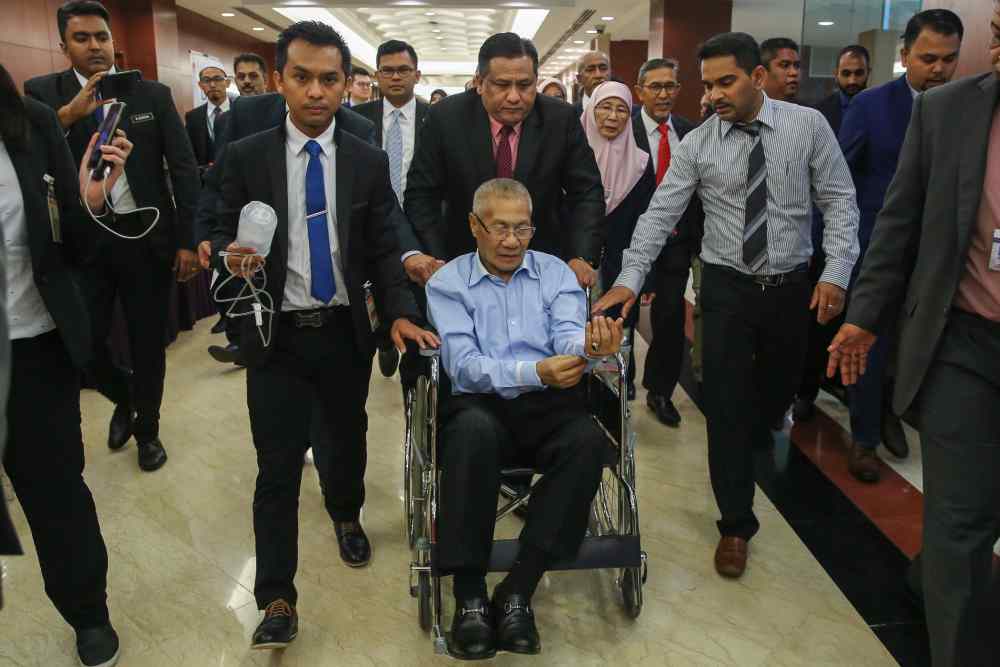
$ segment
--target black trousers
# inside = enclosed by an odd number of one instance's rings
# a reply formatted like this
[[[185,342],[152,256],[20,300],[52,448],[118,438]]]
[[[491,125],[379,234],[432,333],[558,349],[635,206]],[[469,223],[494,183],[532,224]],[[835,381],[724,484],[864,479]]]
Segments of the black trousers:
[[[257,454],[258,470],[253,505],[256,558],[255,598],[260,608],[281,597],[295,605],[298,596],[293,582],[297,567],[298,509],[304,454],[310,444],[315,451],[329,448],[315,457],[320,478],[325,480],[327,509],[334,521],[357,521],[364,500],[367,418],[365,411],[373,357],[358,353],[350,308],[336,308],[332,319],[321,328],[297,328],[284,316],[275,333],[272,354],[263,366],[247,368],[247,399],[252,433]],[[330,437],[312,440],[311,429],[315,409],[319,409]]]
[[[754,432],[765,429],[782,415],[789,405],[802,377],[811,290],[808,280],[773,288],[763,288],[725,268],[705,263],[703,270],[700,299],[702,303],[704,396],[711,482],[721,516],[718,527],[722,536],[736,536],[750,539],[760,527],[753,511],[754,482],[752,441]]]
[[[128,241],[106,235],[86,263],[82,282],[91,315],[95,352],[90,371],[98,391],[117,405],[130,405],[137,415],[133,431],[138,442],[147,442],[159,437],[159,413],[162,400],[166,365],[165,344],[171,286],[174,279],[172,267],[173,257],[144,240]],[[121,301],[127,326],[133,376],[113,363],[108,340],[116,297]]]
[[[36,548],[47,595],[65,620],[77,630],[106,625],[109,621],[106,594],[108,559],[92,495],[83,478],[84,454],[81,429],[79,372],[72,364],[59,333],[53,331],[34,338],[12,340],[11,392],[8,403],[9,437],[3,463],[28,522]]]
[[[925,513],[923,540],[923,588],[934,667],[984,667],[995,664],[1000,651],[997,632],[998,600],[989,598],[993,546],[1000,533],[1000,400],[1000,325],[955,309],[950,318],[935,359],[926,375],[918,400],[921,414]]]
[[[533,545],[555,559],[575,556],[585,534],[591,502],[600,482],[606,439],[585,408],[585,398],[579,388],[528,393],[507,401],[495,395],[447,395],[440,411],[439,462],[442,469],[438,532],[440,565],[442,572],[486,573],[488,567],[496,516],[501,467],[516,465],[534,466],[543,476],[532,492],[526,523],[520,535],[521,542]]]
[[[647,354],[642,384],[649,392],[671,398],[679,378],[683,357],[685,334],[684,328],[686,311],[684,297],[688,280],[691,251],[687,245],[674,248],[668,248],[666,252],[676,254],[676,259],[665,258],[664,266],[656,270],[654,276],[654,288],[656,296],[650,307],[650,311],[653,339]]]

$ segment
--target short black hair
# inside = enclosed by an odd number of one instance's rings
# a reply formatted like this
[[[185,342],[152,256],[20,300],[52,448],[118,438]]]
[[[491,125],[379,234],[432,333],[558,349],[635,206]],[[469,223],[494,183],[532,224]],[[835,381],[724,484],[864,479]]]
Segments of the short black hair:
[[[792,39],[781,37],[766,39],[760,45],[761,60],[765,67],[769,67],[770,63],[777,57],[779,51],[783,49],[790,49],[798,53],[800,52],[799,45]]]
[[[676,59],[668,57],[662,58],[654,58],[647,61],[642,65],[638,73],[638,78],[637,83],[641,85],[643,84],[648,73],[654,71],[662,69],[669,69],[674,70],[675,74],[679,72],[679,63]]]
[[[435,95],[439,95],[442,97],[446,97],[449,95],[448,94],[445,90],[441,89],[436,89],[432,91],[430,96],[432,97]]]
[[[378,47],[376,55],[376,67],[379,67],[381,59],[384,56],[403,52],[407,52],[414,63],[414,67],[418,67],[418,57],[414,47],[404,41],[392,39],[383,43]]]
[[[262,73],[266,76],[267,74],[267,66],[265,60],[260,55],[253,53],[241,53],[233,60],[233,72],[235,73],[237,68],[240,63],[250,62],[258,65]]]
[[[366,69],[362,67],[353,68],[352,75],[355,77],[362,76],[371,78],[370,72]]]
[[[698,52],[698,58],[700,62],[712,58],[730,56],[734,57],[739,67],[749,74],[757,67],[762,65],[760,48],[754,38],[747,33],[737,32],[716,34],[701,45]]]
[[[958,35],[960,42],[964,36],[964,27],[961,20],[957,14],[950,10],[944,9],[928,9],[915,14],[908,22],[902,37],[905,49],[910,49],[924,29],[928,29],[945,36]]]
[[[0,63],[0,138],[12,152],[27,150],[30,134],[30,123],[24,101],[12,77],[4,66]]]
[[[854,44],[843,47],[837,55],[836,65],[839,70],[839,62],[844,56],[849,54],[861,58],[865,61],[866,66],[870,69],[871,65],[870,53],[863,45]]]
[[[103,19],[108,25],[110,30],[110,14],[101,2],[94,0],[71,0],[60,7],[57,11],[57,22],[60,38],[65,41],[65,34],[70,18],[77,16],[97,16]]]
[[[534,74],[538,75],[539,59],[538,51],[531,40],[522,38],[517,34],[510,32],[491,35],[481,46],[478,57],[477,74],[481,77],[485,76],[489,70],[490,61],[495,58],[511,58],[530,57],[532,61]]]
[[[343,71],[345,78],[351,76],[351,55],[350,50],[343,38],[335,29],[324,23],[317,21],[300,21],[290,25],[279,34],[276,47],[276,70],[282,73],[287,62],[288,50],[291,43],[297,39],[301,39],[315,46],[334,46],[341,52]]]

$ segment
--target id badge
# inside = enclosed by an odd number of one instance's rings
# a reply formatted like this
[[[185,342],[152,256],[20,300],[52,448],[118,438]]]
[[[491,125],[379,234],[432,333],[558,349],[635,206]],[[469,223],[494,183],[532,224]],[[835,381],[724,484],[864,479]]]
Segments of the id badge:
[[[363,284],[365,303],[370,325],[372,332],[374,332],[378,329],[380,322],[376,306],[373,284],[369,281]]]
[[[991,248],[989,257],[988,268],[992,271],[1000,271],[1000,229],[993,230]]]
[[[47,186],[47,203],[52,239],[56,243],[62,243],[61,226],[58,200],[57,199],[54,186],[54,179],[50,174],[46,174],[42,177]]]

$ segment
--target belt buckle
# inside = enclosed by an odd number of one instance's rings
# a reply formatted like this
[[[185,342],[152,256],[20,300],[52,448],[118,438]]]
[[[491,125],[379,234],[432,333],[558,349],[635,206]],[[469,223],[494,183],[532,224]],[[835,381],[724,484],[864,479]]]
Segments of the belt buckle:
[[[295,313],[295,323],[297,328],[320,328],[323,326],[324,320],[322,311],[316,310],[304,312],[300,311]]]
[[[764,275],[760,275],[754,276],[754,281],[761,286],[762,291],[768,288],[775,288],[780,287],[783,283],[785,278],[785,274],[779,274],[770,276]]]

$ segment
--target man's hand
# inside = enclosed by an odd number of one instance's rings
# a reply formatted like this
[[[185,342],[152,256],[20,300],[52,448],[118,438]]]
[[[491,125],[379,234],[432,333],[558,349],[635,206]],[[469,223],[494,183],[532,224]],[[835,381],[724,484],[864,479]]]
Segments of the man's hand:
[[[577,258],[569,261],[568,264],[573,271],[581,288],[585,289],[589,287],[594,287],[597,283],[597,271],[591,267],[588,263],[581,259]]]
[[[211,242],[207,240],[200,242],[197,249],[198,256],[198,260],[202,268],[206,270],[210,268],[211,252]]]
[[[421,253],[407,257],[403,264],[405,270],[410,280],[423,287],[438,269],[445,265],[445,262],[429,255]]]
[[[809,306],[810,310],[817,310],[817,323],[826,324],[840,315],[844,308],[845,300],[845,290],[833,284],[825,282],[818,282],[814,290]]]
[[[1000,79],[1000,39],[994,37],[994,39],[989,50],[990,60],[993,66],[995,75]]]
[[[872,333],[854,325],[845,323],[837,333],[828,349],[830,353],[827,370],[827,377],[833,377],[839,367],[843,383],[848,386],[855,384],[860,376],[864,374],[866,367],[867,354],[875,342],[877,337]]]
[[[264,258],[260,256],[254,248],[250,247],[241,247],[234,241],[227,246],[226,251],[228,255],[224,257],[226,266],[231,274],[244,278],[248,278],[260,268],[264,263]]]
[[[67,129],[78,121],[94,113],[98,107],[111,103],[114,99],[98,100],[96,94],[98,82],[107,75],[107,71],[93,75],[70,102],[58,110],[58,118],[63,128]]]
[[[597,315],[602,314],[609,309],[620,304],[624,304],[622,310],[621,314],[623,318],[627,317],[629,312],[635,303],[637,298],[634,292],[628,288],[621,286],[615,286],[604,294],[591,308],[591,315]]]
[[[536,370],[542,382],[547,386],[563,389],[571,388],[579,383],[587,366],[587,362],[584,358],[574,355],[556,355],[536,362]]]
[[[648,306],[652,304],[656,297],[656,292],[649,292],[643,293],[640,297],[640,306]]]
[[[91,178],[87,167],[99,133],[94,133],[79,167],[79,182],[81,197],[83,197],[92,211],[98,213],[105,209],[105,190],[109,193],[123,172],[125,164],[133,148],[133,144],[129,142],[123,130],[117,130],[115,136],[110,145],[102,146],[100,150],[105,160],[112,164],[113,168],[106,178],[104,182]]]
[[[201,268],[198,260],[198,256],[195,252],[182,248],[177,250],[175,261],[173,267],[177,281],[182,283],[186,282],[194,277],[200,272]]]
[[[623,337],[624,320],[620,318],[616,320],[607,317],[595,316],[592,321],[586,324],[585,333],[585,354],[590,357],[601,358],[615,354],[619,351]]]
[[[414,324],[405,318],[399,318],[394,321],[391,328],[390,337],[396,348],[401,354],[405,352],[405,344],[404,340],[411,340],[417,343],[421,350],[429,348],[438,348],[440,345],[440,340],[435,334]]]

